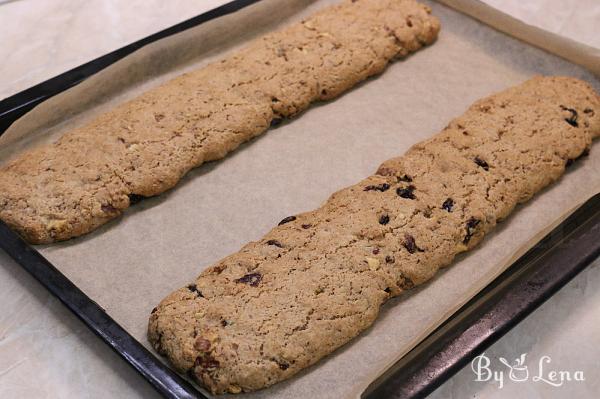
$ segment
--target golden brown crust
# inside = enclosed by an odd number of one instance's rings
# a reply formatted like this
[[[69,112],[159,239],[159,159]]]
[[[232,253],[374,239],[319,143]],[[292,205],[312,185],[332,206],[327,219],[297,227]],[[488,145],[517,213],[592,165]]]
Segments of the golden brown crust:
[[[265,36],[232,56],[199,70],[183,75],[128,102],[65,135],[56,143],[25,153],[0,170],[0,218],[32,243],[48,243],[82,235],[119,216],[136,198],[157,195],[171,188],[191,169],[207,161],[220,159],[244,142],[266,131],[271,124],[282,118],[290,117],[305,109],[314,101],[332,99],[368,77],[381,72],[392,59],[404,56],[435,40],[439,29],[439,21],[429,14],[430,9],[411,0],[349,0],[338,5],[327,8],[304,21]]]
[[[166,355],[177,369],[193,374],[202,384],[215,393],[248,391],[259,389],[288,378],[345,344],[374,322],[381,306],[386,300],[428,280],[441,268],[449,264],[457,254],[472,248],[519,203],[525,201],[545,186],[558,179],[569,164],[589,151],[593,137],[600,136],[600,97],[585,83],[577,79],[556,77],[537,77],[520,85],[478,101],[440,133],[410,149],[405,155],[383,163],[376,174],[336,193],[319,209],[285,219],[258,242],[253,242],[204,271],[193,284],[175,292],[162,301],[150,317],[149,340],[160,353]]]

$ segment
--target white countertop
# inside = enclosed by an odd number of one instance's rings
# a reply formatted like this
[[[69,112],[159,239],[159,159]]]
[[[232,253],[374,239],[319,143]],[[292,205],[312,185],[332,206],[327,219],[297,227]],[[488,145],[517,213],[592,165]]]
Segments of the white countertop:
[[[0,398],[34,397],[39,398],[152,398],[158,396],[146,382],[41,286],[5,254],[0,251]],[[443,385],[431,397],[437,398],[561,398],[566,397],[593,398],[600,388],[600,258],[550,300],[486,351],[494,371],[505,371],[503,388],[496,382],[477,382],[469,365]],[[117,48],[226,2],[222,0],[186,1],[139,0],[124,2],[113,0],[63,0],[41,1],[28,0],[0,1],[0,99],[8,96]],[[547,377],[551,370],[566,370],[574,380],[576,371],[582,371],[585,381],[570,381],[557,388],[544,381],[531,381],[539,372],[539,363],[543,356],[550,356],[551,363],[544,363],[543,374]],[[507,369],[498,360],[504,356],[511,364],[523,353],[527,353],[526,362],[530,374],[528,382],[512,382]]]

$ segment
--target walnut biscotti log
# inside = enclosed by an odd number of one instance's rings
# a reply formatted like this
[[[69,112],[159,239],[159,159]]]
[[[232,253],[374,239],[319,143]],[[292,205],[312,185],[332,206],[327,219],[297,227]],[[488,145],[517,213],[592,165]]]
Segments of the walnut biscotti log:
[[[472,248],[518,204],[561,176],[571,162],[589,151],[593,137],[600,136],[600,98],[587,83],[571,78],[536,77],[520,85],[478,101],[436,136],[414,146],[403,156],[383,163],[375,175],[336,193],[319,209],[284,219],[260,241],[251,243],[206,270],[190,285],[171,294],[153,310],[149,323],[149,340],[159,353],[166,355],[178,370],[189,373],[214,393],[252,391],[286,379],[340,347],[371,325],[386,300],[428,280],[459,253]]]
[[[101,116],[84,126],[66,134],[57,142],[26,153],[0,170],[0,218],[32,243],[45,243],[67,239],[84,234],[117,217],[137,198],[156,195],[173,187],[185,173],[205,162],[221,158],[244,142],[262,133],[273,123],[302,111],[313,101],[332,99],[366,78],[381,72],[392,59],[404,56],[434,41],[439,30],[439,23],[427,7],[412,0],[348,0],[338,5],[327,8],[300,23],[267,35],[226,59],[177,78],[134,99]]]

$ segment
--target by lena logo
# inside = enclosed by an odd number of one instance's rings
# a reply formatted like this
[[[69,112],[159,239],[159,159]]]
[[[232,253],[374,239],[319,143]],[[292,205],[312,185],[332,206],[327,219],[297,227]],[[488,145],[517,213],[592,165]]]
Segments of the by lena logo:
[[[492,361],[483,353],[472,360],[471,367],[476,376],[475,381],[480,381],[484,382],[491,381],[498,384],[499,389],[503,388],[507,379],[517,383],[529,381],[536,383],[544,383],[555,387],[559,387],[570,382],[581,382],[585,381],[584,372],[579,370],[575,371],[557,370],[551,365],[551,357],[546,355],[541,357],[537,363],[537,370],[532,370],[531,376],[528,366],[525,364],[527,355],[525,352],[511,364],[503,357],[498,358],[501,369],[492,366]]]

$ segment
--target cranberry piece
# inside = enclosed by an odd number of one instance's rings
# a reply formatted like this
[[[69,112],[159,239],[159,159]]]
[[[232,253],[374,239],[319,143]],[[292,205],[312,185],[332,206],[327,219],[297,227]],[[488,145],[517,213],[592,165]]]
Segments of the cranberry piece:
[[[202,293],[199,291],[196,285],[197,284],[191,284],[187,286],[187,289],[191,292],[195,293],[199,296],[197,297],[203,297]]]
[[[474,161],[477,165],[481,167],[486,171],[490,170],[489,169],[489,166],[487,162],[484,160],[478,157],[476,157],[475,156]]]
[[[258,286],[260,282],[262,279],[262,275],[259,273],[249,273],[251,274],[247,274],[240,278],[235,280],[236,283],[244,283],[254,287]]]
[[[391,186],[387,183],[382,183],[384,184],[376,185],[369,185],[364,188],[364,191],[378,191],[383,192],[387,191],[390,187]]]
[[[569,124],[574,127],[578,127],[578,114],[576,110],[571,108],[566,107],[561,105],[562,106],[560,106],[562,110],[567,111],[571,114],[569,117],[564,119]]]
[[[467,221],[466,226],[466,235],[463,241],[464,244],[467,244],[475,233],[476,229],[476,227],[480,224],[480,220],[474,217],[472,217]]]
[[[407,233],[406,235],[405,233],[405,240],[403,244],[407,251],[412,254],[418,251],[420,252],[424,251],[418,247],[415,240],[413,236]]]
[[[414,194],[415,186],[411,185],[407,186],[409,187],[403,188],[398,188],[396,191],[397,195],[398,195],[403,198],[410,199],[415,199],[416,197]]]
[[[278,225],[282,225],[293,221],[296,220],[296,216],[289,216],[281,220],[278,224]]]
[[[447,198],[442,205],[442,209],[446,210],[448,212],[452,212],[452,209],[454,205],[454,202],[452,198]]]

